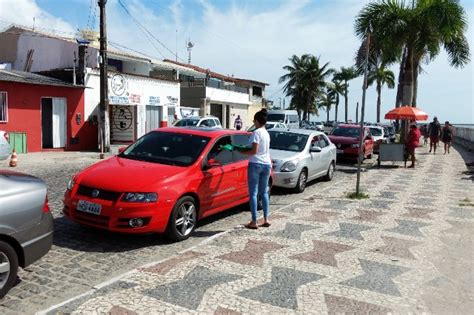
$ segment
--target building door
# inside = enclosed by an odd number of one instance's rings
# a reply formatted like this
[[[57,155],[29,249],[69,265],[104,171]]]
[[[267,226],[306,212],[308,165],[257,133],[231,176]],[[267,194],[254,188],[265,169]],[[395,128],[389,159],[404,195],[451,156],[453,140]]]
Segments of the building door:
[[[226,105],[226,126],[223,127],[229,129],[232,127],[234,127],[230,120],[231,120],[231,112],[230,114],[231,107],[228,105]]]
[[[110,113],[111,119],[111,141],[114,143],[132,143],[135,139],[135,113],[134,106],[120,105],[110,105],[111,109]]]
[[[222,107],[224,105],[218,104],[210,104],[210,113],[211,115],[216,117],[219,118],[219,119],[222,124],[223,119],[222,112],[223,112]]]
[[[66,134],[67,130],[66,109],[67,106],[65,98],[42,98],[41,102],[42,116],[42,148],[62,148],[66,147]]]
[[[146,108],[146,117],[145,132],[147,133],[150,131],[160,127],[160,119],[161,115],[162,107],[158,106],[153,106],[147,105]]]

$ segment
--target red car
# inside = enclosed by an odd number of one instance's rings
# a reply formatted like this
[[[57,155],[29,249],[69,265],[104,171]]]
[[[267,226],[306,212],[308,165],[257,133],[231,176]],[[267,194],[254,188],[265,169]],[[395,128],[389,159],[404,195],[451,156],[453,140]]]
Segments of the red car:
[[[250,134],[242,131],[204,129],[200,128],[161,128],[145,135],[116,156],[90,166],[73,177],[68,184],[64,199],[64,215],[72,220],[82,224],[117,232],[136,233],[165,232],[171,239],[179,241],[188,238],[195,229],[197,220],[236,206],[248,202],[247,172],[248,162],[247,157],[237,152],[221,150],[219,146],[229,144],[247,144]]]
[[[358,156],[360,130],[360,126],[352,124],[340,124],[333,129],[329,135],[330,140],[336,145],[337,153],[338,157],[348,158],[357,160]],[[363,154],[364,158],[371,158],[373,154],[374,146],[374,141],[370,133],[370,129],[368,127],[364,127],[364,132],[362,146]]]

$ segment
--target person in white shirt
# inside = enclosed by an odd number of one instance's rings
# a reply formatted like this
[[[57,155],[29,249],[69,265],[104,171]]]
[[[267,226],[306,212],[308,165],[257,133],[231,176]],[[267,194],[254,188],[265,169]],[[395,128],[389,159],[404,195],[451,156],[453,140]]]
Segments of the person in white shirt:
[[[250,149],[241,153],[248,155],[250,155],[248,169],[248,184],[250,201],[251,215],[252,216],[251,221],[244,226],[251,229],[258,229],[257,216],[257,206],[258,194],[262,198],[264,218],[263,224],[261,226],[266,227],[270,227],[269,216],[269,196],[268,185],[272,164],[270,156],[270,137],[265,127],[267,119],[267,114],[263,111],[259,111],[254,116],[254,122],[256,129],[254,130],[250,139]]]

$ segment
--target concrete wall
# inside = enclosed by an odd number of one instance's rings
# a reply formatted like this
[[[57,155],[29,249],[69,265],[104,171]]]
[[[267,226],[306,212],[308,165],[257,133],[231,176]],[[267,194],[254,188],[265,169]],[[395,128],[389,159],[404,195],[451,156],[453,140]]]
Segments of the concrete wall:
[[[474,150],[474,126],[470,128],[466,127],[455,127],[454,142],[460,144],[464,146],[468,149],[470,150]]]
[[[241,104],[250,105],[249,94],[236,92],[227,90],[213,88],[211,87],[206,87],[206,97],[210,98],[213,102],[221,102],[228,103]]]

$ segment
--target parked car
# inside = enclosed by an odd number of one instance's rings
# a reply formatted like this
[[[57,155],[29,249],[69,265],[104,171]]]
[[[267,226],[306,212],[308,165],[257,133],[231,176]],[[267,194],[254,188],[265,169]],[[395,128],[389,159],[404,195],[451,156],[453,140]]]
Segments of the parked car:
[[[322,122],[314,122],[314,124],[315,130],[319,131],[324,132],[324,123]]]
[[[299,118],[298,114],[296,110],[270,110],[267,114],[267,121],[270,122],[279,122],[283,123],[289,128],[299,128],[300,125]]]
[[[373,151],[378,154],[379,152],[379,148],[381,143],[388,143],[387,139],[385,136],[384,128],[380,126],[369,126],[370,132],[371,135],[374,141],[374,147]]]
[[[24,268],[38,260],[48,252],[52,246],[53,228],[53,218],[50,212],[47,197],[47,189],[45,184],[41,179],[21,173],[4,170],[0,170],[0,285],[0,299],[8,292],[15,282],[17,277],[18,267]]]
[[[68,184],[64,199],[64,216],[78,223],[106,230],[125,233],[137,233],[164,232],[171,239],[177,241],[187,239],[193,232],[198,220],[249,201],[247,179],[248,157],[236,151],[221,150],[222,145],[230,144],[247,145],[250,137],[249,132],[223,129],[181,128],[161,128],[148,133],[126,148],[121,148],[118,155],[93,165],[73,176]]]
[[[315,131],[298,129],[295,130],[291,129],[286,131],[273,129],[269,132],[271,140],[270,143],[270,152],[272,159],[273,168],[274,186],[294,189],[297,192],[304,192],[307,182],[324,176],[326,180],[332,180],[336,162],[336,148],[327,137],[324,133]]]
[[[341,157],[353,159],[358,159],[358,155],[360,126],[351,124],[340,124],[332,130],[329,136],[330,140],[336,145],[338,157]],[[374,141],[370,133],[370,130],[368,126],[364,127],[362,146],[363,158],[371,158],[373,154]]]
[[[195,116],[191,117],[187,117],[176,121],[173,125],[175,127],[205,127],[215,129],[222,129],[222,126],[220,121],[217,117],[211,116],[200,117],[198,116]]]
[[[288,129],[286,125],[284,123],[274,122],[267,122],[265,126],[266,129],[268,130],[276,128],[277,129]],[[247,129],[247,131],[252,132],[256,129],[255,125],[253,125]]]
[[[0,160],[4,160],[8,158],[10,156],[11,150],[9,142],[9,136],[7,132],[3,131],[0,130]]]

